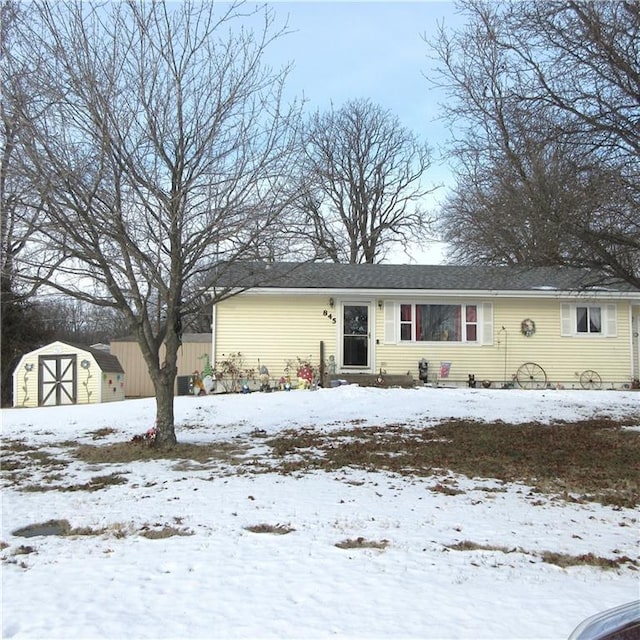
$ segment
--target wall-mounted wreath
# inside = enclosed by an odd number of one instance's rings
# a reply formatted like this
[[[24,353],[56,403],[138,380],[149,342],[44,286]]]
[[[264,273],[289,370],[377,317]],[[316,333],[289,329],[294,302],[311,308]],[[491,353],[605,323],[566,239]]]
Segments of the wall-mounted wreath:
[[[521,333],[526,337],[530,337],[535,334],[536,330],[535,322],[531,319],[527,318],[521,322]]]

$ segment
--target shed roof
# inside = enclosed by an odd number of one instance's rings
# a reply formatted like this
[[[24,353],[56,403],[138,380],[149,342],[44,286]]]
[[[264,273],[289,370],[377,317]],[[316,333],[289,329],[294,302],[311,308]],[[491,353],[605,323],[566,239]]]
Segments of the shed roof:
[[[116,373],[125,373],[117,357],[101,349],[97,349],[89,346],[77,344],[65,341],[58,341],[76,349],[88,352],[92,355],[98,365],[103,372]]]
[[[218,281],[221,286],[232,286],[244,288],[344,289],[389,290],[535,291],[579,291],[640,292],[630,284],[619,280],[614,280],[592,270],[563,267],[468,266],[434,265],[345,264],[329,263],[283,263],[238,262],[234,264],[227,264]]]

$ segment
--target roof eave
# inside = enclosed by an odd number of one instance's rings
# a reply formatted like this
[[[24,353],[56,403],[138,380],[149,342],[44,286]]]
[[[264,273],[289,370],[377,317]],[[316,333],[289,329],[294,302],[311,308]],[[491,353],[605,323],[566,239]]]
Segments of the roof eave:
[[[353,297],[407,298],[416,296],[445,297],[481,297],[504,298],[571,298],[575,297],[597,299],[628,299],[640,301],[640,292],[627,291],[593,290],[528,289],[524,290],[466,289],[409,289],[343,288],[321,287],[314,288],[298,287],[257,287],[244,290],[235,290],[236,294],[275,295],[299,295],[303,296],[322,295]]]

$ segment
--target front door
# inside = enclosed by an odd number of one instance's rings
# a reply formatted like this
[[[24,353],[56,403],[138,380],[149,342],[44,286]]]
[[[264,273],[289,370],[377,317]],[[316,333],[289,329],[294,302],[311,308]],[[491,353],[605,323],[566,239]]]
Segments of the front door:
[[[43,406],[75,404],[76,400],[76,354],[70,355],[39,356],[39,405]]]
[[[370,315],[370,308],[368,303],[344,303],[342,318],[343,347],[342,352],[342,365],[346,368],[369,369],[370,347],[370,329],[369,325]]]

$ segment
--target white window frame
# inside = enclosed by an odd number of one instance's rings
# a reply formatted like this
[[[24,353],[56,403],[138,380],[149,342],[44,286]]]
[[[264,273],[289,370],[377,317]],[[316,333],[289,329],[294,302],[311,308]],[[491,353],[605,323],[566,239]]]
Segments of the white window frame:
[[[408,299],[397,301],[385,301],[384,308],[384,343],[389,344],[395,344],[407,346],[415,345],[419,346],[430,345],[464,346],[471,347],[493,344],[493,304],[476,301],[453,301]],[[463,328],[462,333],[462,340],[456,341],[416,341],[416,316],[415,309],[416,305],[438,305],[457,306],[461,308],[461,315]],[[401,320],[401,305],[411,305],[412,309],[411,330],[411,340],[401,340],[401,326],[408,323]],[[466,322],[466,310],[468,306],[476,306],[476,322]],[[476,325],[476,341],[467,341],[466,325]]]
[[[588,301],[583,302],[567,303],[561,304],[561,335],[565,337],[574,337],[587,339],[608,338],[617,337],[617,305],[613,304]],[[582,309],[586,307],[588,309],[598,308],[600,310],[601,332],[594,332],[589,330],[589,310],[587,317],[587,331],[578,331],[578,309]]]

